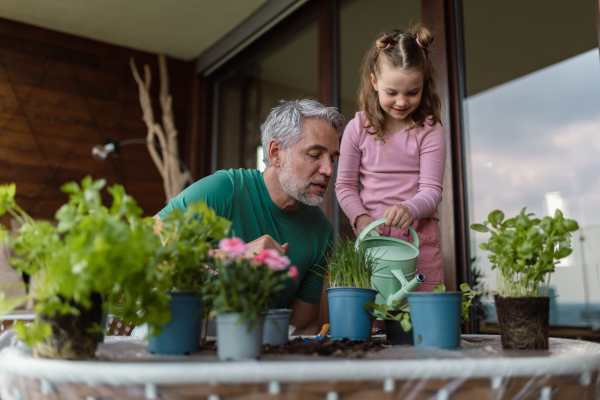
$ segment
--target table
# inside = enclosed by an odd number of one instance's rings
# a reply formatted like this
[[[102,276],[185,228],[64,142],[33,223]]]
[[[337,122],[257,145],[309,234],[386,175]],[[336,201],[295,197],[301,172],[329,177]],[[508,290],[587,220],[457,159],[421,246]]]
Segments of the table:
[[[296,355],[265,355],[261,360],[218,362],[214,351],[179,357],[150,355],[145,342],[129,338],[109,337],[99,348],[96,361],[71,361],[35,359],[24,345],[5,349],[0,352],[0,395],[2,399],[130,399],[153,398],[222,400],[227,399],[420,399],[569,399],[600,399],[600,344],[575,340],[551,338],[549,351],[503,351],[497,335],[462,335],[461,349],[453,350],[406,346],[393,346],[359,360],[333,359],[327,357]]]

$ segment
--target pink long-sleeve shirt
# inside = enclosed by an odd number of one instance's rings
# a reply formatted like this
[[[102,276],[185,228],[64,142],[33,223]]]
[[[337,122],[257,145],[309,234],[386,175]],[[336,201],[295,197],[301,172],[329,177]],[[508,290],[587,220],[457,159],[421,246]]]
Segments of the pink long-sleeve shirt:
[[[431,126],[426,123],[423,127],[397,132],[383,142],[375,140],[375,136],[368,134],[364,127],[365,119],[362,112],[358,112],[355,118],[348,123],[342,138],[335,191],[339,202],[343,210],[349,218],[354,228],[357,217],[365,213],[376,219],[381,218],[385,209],[395,204],[401,203],[411,211],[414,220],[425,218],[439,219],[438,206],[442,198],[442,187],[445,163],[446,147],[443,129],[439,123]],[[359,182],[363,185],[359,193]]]

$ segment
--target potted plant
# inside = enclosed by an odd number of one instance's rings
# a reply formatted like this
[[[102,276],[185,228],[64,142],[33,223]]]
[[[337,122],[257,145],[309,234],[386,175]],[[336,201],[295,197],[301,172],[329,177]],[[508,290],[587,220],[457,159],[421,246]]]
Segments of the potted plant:
[[[337,246],[330,256],[324,255],[328,268],[320,267],[326,272],[325,277],[328,283],[327,293],[329,306],[330,328],[330,335],[333,340],[340,340],[347,339],[359,341],[371,341],[373,319],[372,310],[365,309],[364,304],[374,302],[377,291],[371,288],[371,279],[377,260],[367,249],[367,243],[363,241],[357,243],[347,238],[343,241],[339,236]]]
[[[394,300],[391,307],[387,304],[367,303],[363,307],[377,311],[371,314],[376,318],[379,318],[383,320],[385,324],[386,339],[396,345],[414,345],[411,319],[410,318],[410,308],[406,302],[402,304]]]
[[[170,296],[169,307],[172,316],[169,321],[162,329],[159,335],[154,335],[151,331],[148,346],[150,353],[178,355],[195,353],[199,350],[200,334],[204,312],[201,290],[206,285],[210,285],[214,276],[213,271],[204,266],[208,261],[208,253],[212,247],[211,242],[225,238],[231,225],[227,219],[217,216],[213,209],[209,208],[203,201],[188,204],[185,211],[175,209],[162,219],[162,227],[160,231],[161,246],[156,253],[156,260],[162,273],[162,279],[158,288],[166,292]]]
[[[478,232],[491,233],[487,243],[480,243],[479,248],[493,253],[488,256],[492,264],[491,268],[497,272],[497,293],[494,297],[503,349],[548,349],[549,315],[549,298],[547,294],[551,274],[559,260],[571,254],[571,233],[579,228],[575,220],[565,219],[561,210],[556,210],[554,217],[547,216],[542,219],[535,218],[523,208],[517,216],[506,220],[503,211],[493,210],[482,224],[472,224],[470,228]]]
[[[142,211],[119,184],[107,189],[113,200],[110,208],[102,206],[101,191],[105,184],[104,180],[94,181],[88,176],[79,185],[73,182],[63,185],[62,190],[69,194],[69,201],[56,212],[57,227],[47,221],[34,221],[14,200],[16,185],[0,185],[0,215],[7,213],[17,220],[21,226],[17,238],[5,238],[20,257],[11,260],[18,272],[29,274],[36,283],[35,293],[7,300],[0,291],[0,313],[4,314],[12,311],[19,304],[31,298],[34,302],[35,320],[31,325],[15,324],[18,338],[33,347],[35,356],[68,359],[84,359],[92,357],[96,349],[102,314],[106,312],[110,304],[120,304],[114,312],[126,322],[135,324],[148,323],[152,328],[168,321],[167,295],[154,289],[162,273],[155,266],[154,255],[161,242],[153,230],[154,221],[150,218],[141,218]]]
[[[468,284],[464,283],[460,286],[462,293],[461,307],[456,307],[455,294],[450,297],[443,294],[447,292],[444,284],[440,284],[434,287],[432,292],[426,293],[425,297],[417,293],[417,301],[412,300],[416,310],[415,321],[416,328],[413,332],[410,304],[394,302],[393,307],[383,304],[368,303],[364,306],[371,308],[379,312],[375,316],[384,320],[386,328],[386,339],[395,344],[412,345],[416,342],[418,346],[430,346],[452,349],[460,346],[460,324],[456,321],[470,322],[470,315],[469,310],[475,297],[486,291],[484,290],[477,292],[473,291]]]
[[[242,239],[235,238],[221,240],[219,244],[220,254],[214,256],[209,266],[214,269],[215,275],[211,285],[203,287],[204,299],[212,302],[212,314],[216,315],[217,345],[217,352],[219,360],[232,360],[258,357],[261,353],[264,321],[268,306],[283,287],[286,279],[297,279],[298,272],[295,266],[288,267],[291,261],[273,249],[262,250],[255,258],[243,258],[248,248]]]

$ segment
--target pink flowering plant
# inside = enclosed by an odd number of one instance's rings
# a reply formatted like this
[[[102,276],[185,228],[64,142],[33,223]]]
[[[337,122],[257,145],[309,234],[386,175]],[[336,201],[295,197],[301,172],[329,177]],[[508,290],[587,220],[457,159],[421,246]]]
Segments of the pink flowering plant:
[[[248,320],[249,330],[253,326],[259,314],[267,311],[269,305],[285,286],[285,280],[290,279],[296,280],[299,272],[295,266],[290,266],[290,259],[273,249],[263,250],[252,258],[243,257],[248,249],[244,241],[238,238],[222,239],[219,244],[220,254],[214,257],[210,266],[214,271],[214,277],[211,284],[203,287],[204,301],[212,301],[213,307],[211,313],[241,313],[238,323]]]

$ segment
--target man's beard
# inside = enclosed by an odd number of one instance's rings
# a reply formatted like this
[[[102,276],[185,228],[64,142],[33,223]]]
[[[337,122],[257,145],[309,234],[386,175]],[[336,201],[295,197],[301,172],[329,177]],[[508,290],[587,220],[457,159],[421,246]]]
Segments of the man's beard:
[[[316,193],[312,195],[308,193],[308,189],[313,182],[328,182],[328,179],[324,176],[322,176],[310,179],[307,183],[302,182],[294,173],[294,172],[289,164],[289,159],[286,159],[281,168],[279,175],[279,181],[286,193],[296,200],[310,206],[318,206],[323,202],[325,193],[322,194]]]

